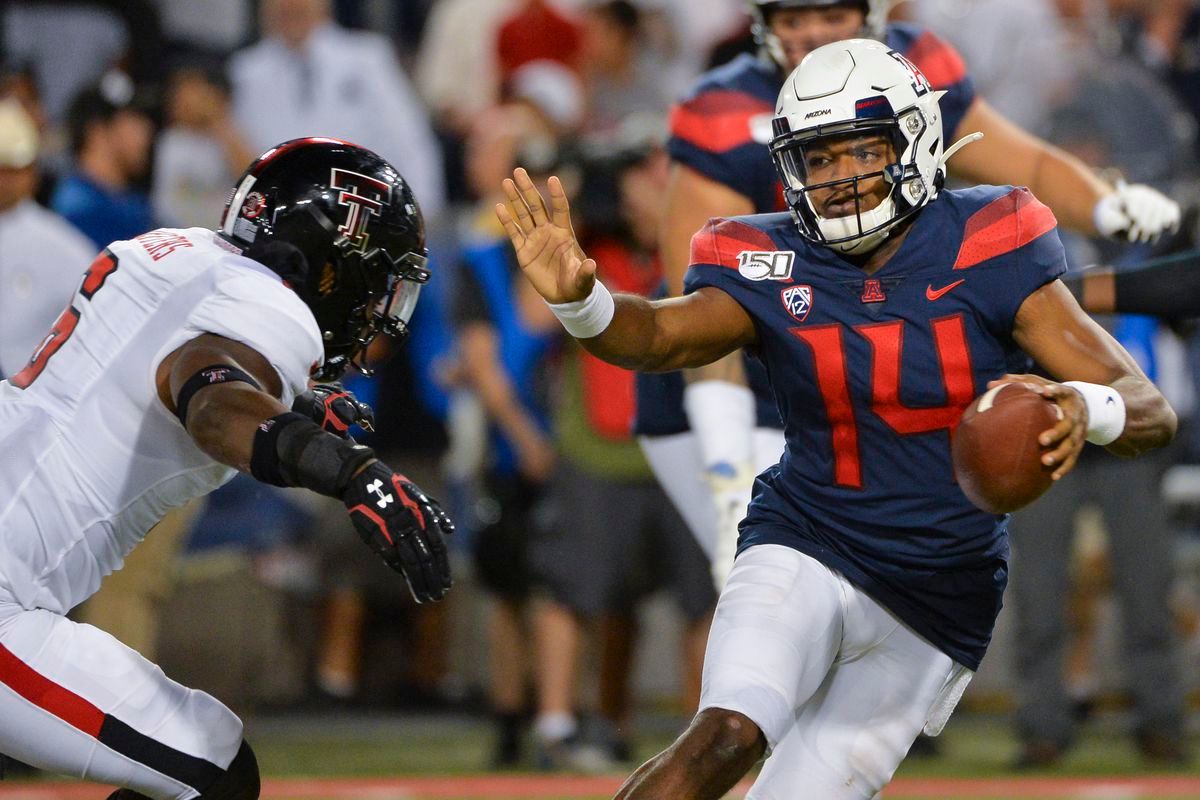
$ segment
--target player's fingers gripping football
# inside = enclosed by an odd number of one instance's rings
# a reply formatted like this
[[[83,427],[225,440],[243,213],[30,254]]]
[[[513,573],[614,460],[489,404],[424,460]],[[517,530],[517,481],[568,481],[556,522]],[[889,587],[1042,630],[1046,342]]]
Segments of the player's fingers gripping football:
[[[1074,467],[1086,442],[1088,418],[1087,407],[1081,394],[1074,388],[1053,382],[1048,386],[1040,387],[1039,392],[1056,403],[1062,414],[1062,419],[1048,432],[1044,432],[1039,440],[1050,451],[1043,455],[1043,462],[1049,467],[1054,467],[1053,478],[1059,480]]]
[[[1007,382],[1021,382],[1057,405],[1060,411],[1059,420],[1052,428],[1039,433],[1038,442],[1043,449],[1042,462],[1048,467],[1054,467],[1052,475],[1056,481],[1073,468],[1086,441],[1087,413],[1081,397],[1076,390],[1041,376],[1032,374],[1010,374],[988,383],[988,388]]]
[[[351,480],[343,496],[350,516],[360,536],[387,564],[405,577],[414,598],[418,602],[441,599],[452,584],[444,537],[453,532],[454,526],[440,506],[406,478],[380,462],[374,462]]]
[[[315,385],[307,391],[297,396],[293,402],[292,411],[307,416],[327,431],[344,438],[349,438],[349,428],[353,425],[358,425],[369,432],[374,430],[374,410],[366,403],[361,401],[337,383]]]

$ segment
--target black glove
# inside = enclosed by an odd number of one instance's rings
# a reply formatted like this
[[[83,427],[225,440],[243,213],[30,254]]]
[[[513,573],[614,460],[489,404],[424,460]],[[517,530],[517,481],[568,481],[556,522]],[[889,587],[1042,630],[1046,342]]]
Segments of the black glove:
[[[369,432],[374,430],[374,413],[369,405],[359,400],[338,383],[317,384],[307,391],[297,396],[293,402],[292,411],[302,414],[311,419],[327,431],[344,438],[349,438],[348,428],[355,423]]]
[[[376,461],[350,480],[342,496],[349,514],[360,536],[388,565],[405,577],[414,598],[418,603],[442,599],[452,584],[444,537],[454,532],[454,525],[438,504],[402,474],[396,473],[383,463]]]

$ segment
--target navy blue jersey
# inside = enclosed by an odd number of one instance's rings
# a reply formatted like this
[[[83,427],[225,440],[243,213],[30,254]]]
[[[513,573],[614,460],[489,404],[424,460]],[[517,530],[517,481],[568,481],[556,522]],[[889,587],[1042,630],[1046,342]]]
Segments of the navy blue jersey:
[[[954,481],[950,439],[964,409],[1020,352],[1011,335],[1016,313],[1027,296],[1065,271],[1065,258],[1052,213],[1025,189],[983,187],[944,193],[918,215],[899,251],[870,277],[831,249],[803,240],[788,213],[713,220],[694,238],[686,292],[709,286],[728,292],[752,317],[758,334],[755,354],[766,367],[787,442],[782,462],[758,477],[739,547],[770,542],[795,547],[841,572],[955,660],[975,669],[987,647],[1007,576],[1006,520],[975,509]]]
[[[775,105],[784,77],[775,63],[747,54],[702,75],[688,95],[672,110],[668,150],[673,160],[751,199],[756,213],[786,210],[782,189],[767,147]],[[905,23],[894,23],[887,26],[885,44],[906,56],[923,71],[933,88],[948,92],[939,100],[947,146],[954,141],[959,124],[975,97],[974,87],[957,50],[925,29]],[[680,372],[638,376],[638,413],[634,430],[641,435],[667,435],[689,430],[682,403],[684,380]],[[765,375],[753,361],[747,360],[747,376],[758,400],[758,425],[778,428],[781,423],[774,413]]]

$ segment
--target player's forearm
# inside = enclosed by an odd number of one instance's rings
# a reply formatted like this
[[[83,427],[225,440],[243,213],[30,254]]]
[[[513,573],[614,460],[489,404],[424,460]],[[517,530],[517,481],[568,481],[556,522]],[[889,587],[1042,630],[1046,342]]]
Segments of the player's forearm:
[[[1195,299],[1200,296],[1200,271],[1195,250],[1160,259],[1144,266],[1118,270],[1106,267],[1093,269],[1067,275],[1063,279],[1084,309],[1092,313],[1124,313],[1143,314],[1171,318],[1184,318],[1200,316],[1200,306]]]
[[[1120,436],[1106,447],[1110,452],[1123,456],[1135,456],[1144,452],[1164,446],[1170,442],[1177,430],[1177,418],[1174,411],[1161,393],[1150,380],[1142,376],[1129,375],[1109,384],[1119,392],[1125,404],[1125,426]]]
[[[630,370],[643,371],[657,371],[670,362],[670,355],[658,340],[656,310],[652,302],[636,295],[613,294],[615,309],[612,320],[598,336],[578,340],[585,349],[602,360]],[[668,366],[664,369],[677,368]]]
[[[671,314],[689,298],[673,298],[653,302],[632,294],[614,294],[615,310],[612,321],[600,335],[578,341],[590,352],[605,361],[627,369],[645,372],[662,372],[705,365],[732,351],[738,345],[704,341],[703,336],[691,335],[670,321]]]
[[[1034,195],[1051,208],[1060,225],[1071,230],[1088,235],[1098,234],[1094,220],[1096,205],[1102,197],[1112,192],[1113,188],[1099,177],[1090,167],[1074,156],[1058,148],[1046,144],[1038,154],[1028,187]]]
[[[1081,160],[1020,128],[1000,114],[982,99],[977,98],[960,124],[959,131],[981,131],[984,139],[965,148],[949,163],[953,173],[976,183],[1025,186],[1053,211],[1060,225],[1085,234],[1096,234],[1094,215],[1096,202],[1114,190]]]
[[[249,472],[255,434],[263,422],[289,410],[280,401],[249,385],[240,383],[214,386],[197,393],[191,403],[187,415],[187,430],[200,449],[215,460],[244,472]]]

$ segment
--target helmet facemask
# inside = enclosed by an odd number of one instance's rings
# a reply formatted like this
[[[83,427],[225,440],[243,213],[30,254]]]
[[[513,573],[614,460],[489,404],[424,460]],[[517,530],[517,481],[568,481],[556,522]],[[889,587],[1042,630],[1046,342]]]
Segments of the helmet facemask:
[[[774,120],[775,134],[770,147],[784,188],[785,198],[804,237],[849,255],[869,252],[883,242],[894,227],[914,213],[928,201],[934,188],[927,184],[918,165],[913,143],[921,140],[929,125],[919,109],[913,109],[897,118],[832,124],[795,132],[787,131],[787,118],[779,117]],[[887,163],[878,170],[817,182],[810,178],[810,157],[841,140],[850,143],[871,135],[881,136],[891,150]],[[836,191],[841,187],[848,189],[855,205],[850,213],[833,217],[822,216],[813,197]],[[888,187],[888,193],[873,207],[864,209],[865,190],[872,190],[878,180]]]
[[[770,151],[799,231],[807,239],[849,255],[867,253],[880,245],[894,228],[937,197],[945,178],[939,98],[944,92],[933,91],[920,71],[903,56],[876,41],[860,39],[834,43],[814,50],[786,80],[776,107]],[[812,178],[810,167],[820,170],[820,157],[810,165],[808,155],[846,139],[879,136],[891,145],[890,158],[862,159],[863,173],[854,175],[818,171]],[[827,218],[819,210],[830,205],[830,192],[844,187],[855,200],[853,208],[839,207]],[[864,190],[873,195],[881,180],[889,187],[878,205],[863,204]]]
[[[396,257],[377,247],[362,251],[344,235],[334,240],[328,268],[321,270],[317,287],[306,287],[325,345],[325,362],[312,376],[319,381],[337,380],[349,366],[368,376],[374,373],[366,361],[368,348],[381,333],[401,342],[407,338],[411,318],[419,298],[421,286],[429,280],[428,259],[423,253],[408,252]]]

